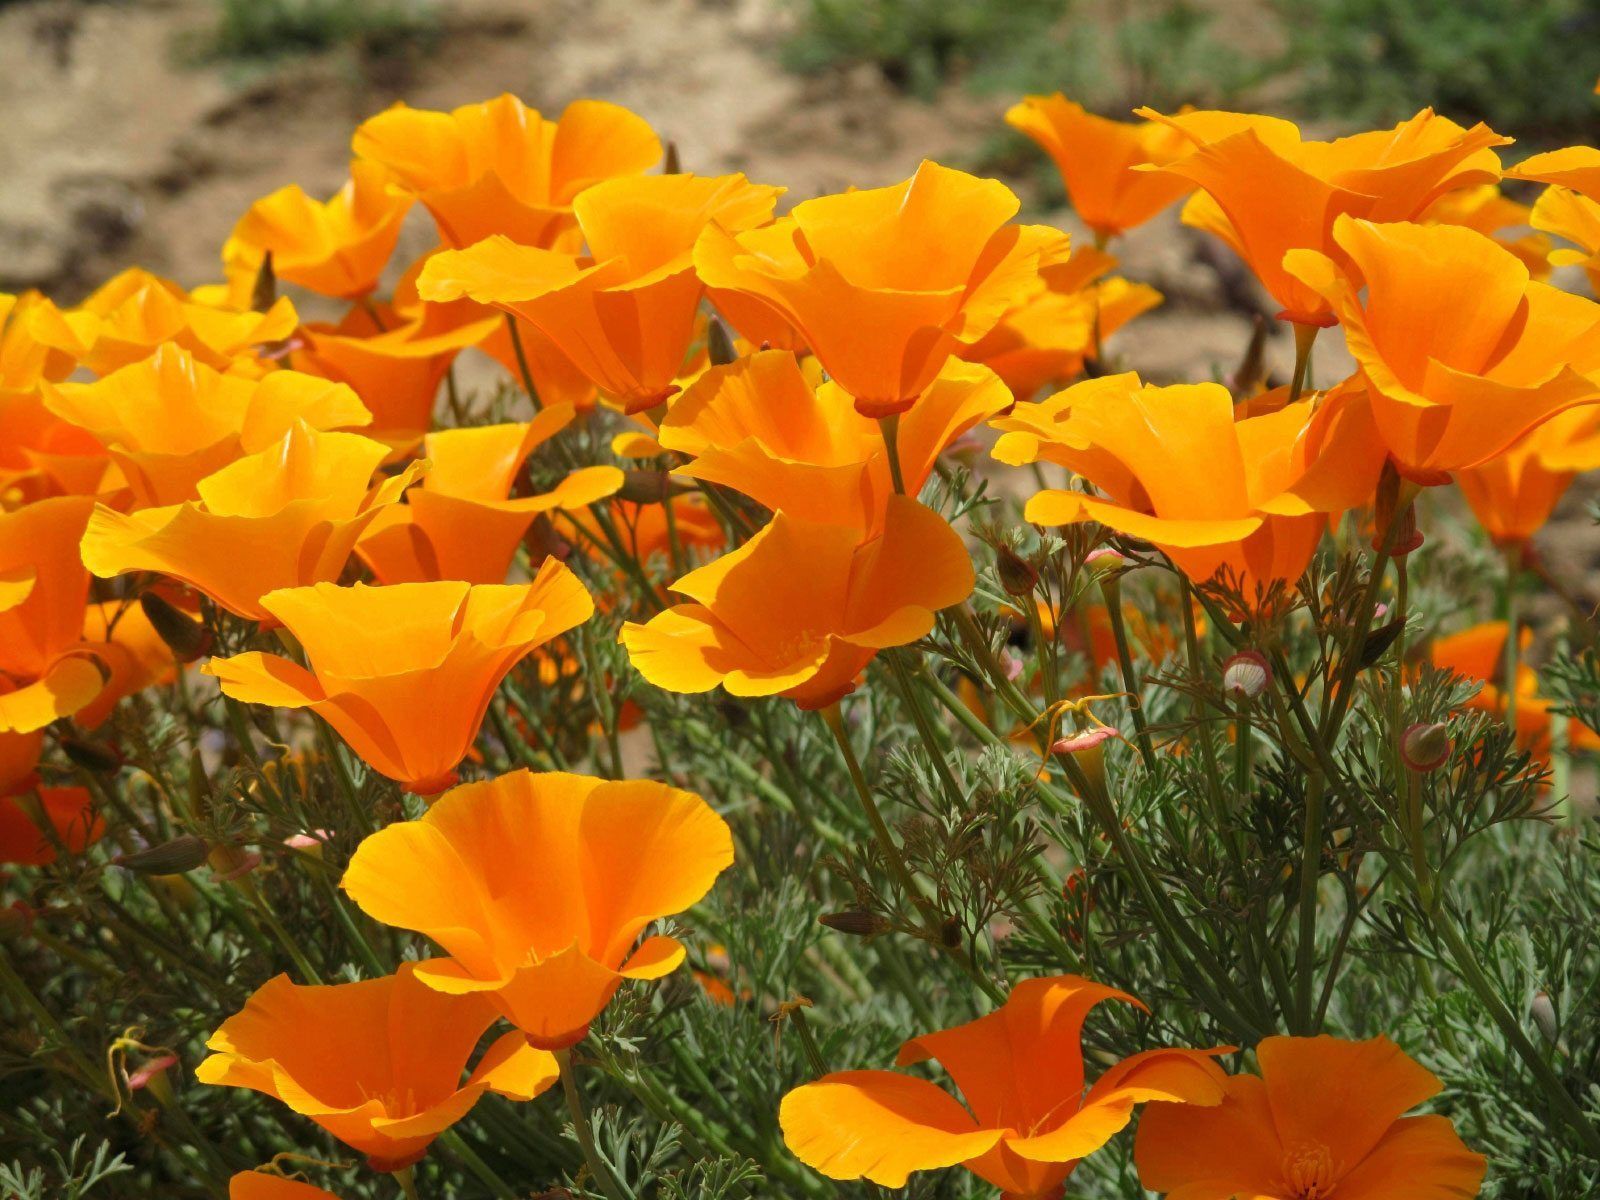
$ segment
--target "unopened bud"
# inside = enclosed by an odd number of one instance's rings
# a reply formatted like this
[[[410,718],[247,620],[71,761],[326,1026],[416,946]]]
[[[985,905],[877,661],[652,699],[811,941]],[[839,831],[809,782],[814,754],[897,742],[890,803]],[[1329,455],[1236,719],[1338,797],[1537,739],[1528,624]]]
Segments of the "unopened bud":
[[[148,1088],[157,1098],[163,1102],[171,1098],[171,1089],[166,1077],[167,1070],[178,1063],[176,1055],[164,1054],[147,1061],[135,1070],[126,1074],[127,1085],[131,1093]]]
[[[663,175],[670,175],[682,173],[680,154],[677,143],[673,140],[667,140],[662,170]]]
[[[243,850],[231,845],[223,844],[215,847],[208,857],[209,865],[219,881],[228,882],[237,880],[251,873],[263,861],[259,852]]]
[[[1090,552],[1084,560],[1084,566],[1098,577],[1104,577],[1111,574],[1129,562],[1121,553],[1109,546],[1102,546]]]
[[[953,916],[945,919],[940,925],[940,938],[941,944],[948,948],[955,948],[960,946],[962,940],[963,930],[959,919]]]
[[[203,838],[192,835],[184,835],[170,841],[130,854],[118,855],[112,860],[114,864],[139,874],[156,875],[180,874],[194,869],[207,861],[211,849]]]
[[[670,481],[667,472],[659,470],[635,470],[623,471],[624,481],[616,496],[622,500],[637,504],[660,504],[670,495]]]
[[[1398,618],[1370,631],[1361,648],[1358,661],[1361,669],[1366,669],[1375,665],[1394,642],[1402,630],[1405,623],[1403,618]]]
[[[1401,737],[1401,757],[1407,767],[1416,772],[1430,772],[1440,767],[1448,760],[1452,747],[1446,726],[1441,723],[1416,723],[1407,729]]]
[[[710,363],[714,366],[726,365],[737,360],[738,354],[732,335],[727,325],[719,317],[713,316],[708,320],[707,331],[707,352]]]
[[[1546,1042],[1555,1045],[1559,1038],[1559,1028],[1554,1004],[1547,992],[1542,989],[1535,993],[1530,1006],[1530,1015],[1537,1029]]]
[[[1237,652],[1223,663],[1222,688],[1225,694],[1233,700],[1253,700],[1264,693],[1271,681],[1271,668],[1265,656],[1256,650],[1248,649]]]
[[[890,926],[889,922],[879,914],[863,909],[854,909],[826,914],[818,918],[820,923],[839,932],[862,937],[872,937],[887,931]]]
[[[1024,597],[1032,594],[1039,580],[1038,572],[1033,565],[1008,547],[1000,546],[996,553],[996,569],[998,578],[1005,591],[1013,597]]]
[[[70,761],[85,770],[100,774],[115,774],[124,764],[124,759],[116,749],[106,743],[69,736],[61,739],[60,746]]]
[[[251,299],[251,310],[257,312],[267,312],[276,302],[277,290],[272,250],[268,249],[265,253],[253,284]]]
[[[145,592],[140,597],[141,609],[160,638],[171,649],[178,662],[192,662],[209,653],[212,643],[212,635],[205,625],[185,614],[154,592]]]

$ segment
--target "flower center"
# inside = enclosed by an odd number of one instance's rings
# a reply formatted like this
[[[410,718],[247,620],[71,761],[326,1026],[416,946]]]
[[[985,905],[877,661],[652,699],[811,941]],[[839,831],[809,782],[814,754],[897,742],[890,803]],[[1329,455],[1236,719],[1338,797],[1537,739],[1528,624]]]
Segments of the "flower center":
[[[1286,1150],[1282,1165],[1283,1173],[1293,1200],[1325,1200],[1332,1195],[1336,1182],[1336,1175],[1332,1156],[1327,1147],[1319,1143],[1306,1142],[1291,1146]]]

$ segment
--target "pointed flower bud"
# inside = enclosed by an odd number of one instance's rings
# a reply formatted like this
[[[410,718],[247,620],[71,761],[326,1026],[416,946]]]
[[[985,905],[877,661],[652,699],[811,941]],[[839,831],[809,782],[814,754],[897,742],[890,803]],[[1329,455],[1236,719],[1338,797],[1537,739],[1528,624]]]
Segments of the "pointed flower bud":
[[[660,504],[667,498],[671,489],[669,477],[665,471],[653,470],[628,470],[623,473],[624,482],[617,494],[618,498],[636,504]]]
[[[100,774],[113,774],[120,770],[125,761],[115,748],[106,743],[68,736],[60,740],[61,748],[71,762],[85,770]]]
[[[1441,723],[1417,723],[1410,726],[1403,734],[1401,740],[1401,756],[1407,768],[1420,773],[1430,772],[1440,767],[1448,760],[1452,747],[1446,726]]]
[[[999,581],[1006,592],[1013,597],[1024,597],[1032,594],[1040,578],[1035,567],[1007,546],[1002,545],[996,551],[996,570]]]
[[[151,625],[179,662],[192,662],[209,653],[212,642],[211,632],[201,623],[188,616],[154,592],[145,592],[140,597],[140,606]]]
[[[887,931],[890,926],[888,921],[880,915],[864,909],[853,909],[822,915],[819,919],[820,923],[839,932],[862,937],[872,937]]]
[[[710,317],[707,327],[707,352],[710,363],[714,366],[726,365],[737,360],[738,355],[733,338],[726,324],[717,317]]]
[[[134,853],[115,856],[114,864],[139,874],[158,875],[182,874],[205,863],[211,850],[203,838],[192,835],[185,835]]]
[[[1235,700],[1254,700],[1263,694],[1271,682],[1272,674],[1270,665],[1264,655],[1253,649],[1245,649],[1229,657],[1223,664],[1222,689],[1229,698]]]
[[[1559,1037],[1559,1026],[1553,1001],[1546,991],[1540,989],[1534,996],[1530,1005],[1530,1015],[1541,1036],[1547,1043],[1556,1044]]]

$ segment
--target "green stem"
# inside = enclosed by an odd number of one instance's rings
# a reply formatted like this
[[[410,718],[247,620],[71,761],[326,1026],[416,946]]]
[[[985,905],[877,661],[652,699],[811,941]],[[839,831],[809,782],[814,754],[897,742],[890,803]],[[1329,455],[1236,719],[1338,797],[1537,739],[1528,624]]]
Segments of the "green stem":
[[[1289,403],[1297,402],[1303,393],[1308,376],[1312,347],[1320,330],[1319,326],[1296,323],[1293,325],[1296,351],[1294,371],[1290,388]]]
[[[597,1185],[609,1200],[630,1200],[599,1154],[573,1071],[570,1048],[555,1051],[563,1090],[575,1133],[586,1164]]]
[[[1129,707],[1135,727],[1138,747],[1147,771],[1153,771],[1155,764],[1154,751],[1143,711],[1142,700],[1132,662],[1120,597],[1120,581],[1114,574],[1102,580],[1102,591],[1111,623],[1124,690],[1129,694]]]
[[[496,1174],[455,1130],[447,1130],[440,1135],[439,1142],[464,1164],[495,1196],[497,1200],[516,1200],[517,1193]]]
[[[885,445],[888,464],[894,489],[897,494],[906,495],[906,488],[898,449],[899,413],[894,413],[879,419],[879,426]]]
[[[1520,649],[1519,637],[1518,585],[1520,574],[1520,548],[1512,547],[1505,550],[1505,566],[1504,597],[1507,629],[1504,650],[1502,692],[1505,697],[1505,724],[1514,731],[1516,726],[1517,682]]]
[[[531,371],[517,326],[516,318],[508,312],[505,317],[510,340],[525,390],[535,410],[540,411],[543,407],[537,388],[534,383]]]
[[[1298,910],[1299,931],[1295,969],[1296,1031],[1303,1036],[1313,1035],[1313,977],[1315,969],[1315,943],[1318,911],[1317,894],[1320,873],[1324,815],[1324,780],[1320,769],[1311,773],[1307,784],[1304,835],[1299,883]]]
[[[415,1183],[415,1171],[414,1166],[408,1166],[392,1173],[395,1181],[398,1185],[405,1200],[419,1200],[418,1194]]]

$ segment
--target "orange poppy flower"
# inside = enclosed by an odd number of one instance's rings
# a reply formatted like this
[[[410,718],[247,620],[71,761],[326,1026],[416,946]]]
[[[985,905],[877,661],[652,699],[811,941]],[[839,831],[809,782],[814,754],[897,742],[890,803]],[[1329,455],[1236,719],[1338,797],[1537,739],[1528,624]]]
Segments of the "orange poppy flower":
[[[26,733],[14,733],[0,732],[0,795],[9,795],[32,789],[38,785],[37,765],[43,749],[44,735],[42,729]],[[9,686],[0,679],[0,694]]]
[[[650,409],[678,390],[676,382],[694,336],[697,310],[704,291],[690,257],[698,234],[710,225],[740,230],[768,220],[781,189],[747,183],[742,175],[707,177],[679,174],[611,180],[588,189],[574,201],[574,213],[591,252],[585,257],[516,244],[505,237],[490,238],[465,250],[436,254],[425,265],[417,288],[425,300],[448,301],[464,296],[511,312],[542,331],[598,387],[629,412]]]
[[[341,588],[328,583],[273,592],[262,598],[262,607],[285,626],[304,648],[312,671],[281,657],[255,652],[210,660],[203,670],[217,677],[224,693],[240,701],[311,710],[326,721],[374,769],[421,795],[436,794],[455,782],[455,768],[470,749],[499,682],[523,657],[591,617],[594,603],[576,577],[563,564],[547,559],[530,583],[521,585],[471,585],[455,581]]]
[[[348,298],[372,293],[398,239],[402,223],[415,198],[390,185],[392,176],[377,163],[358,161],[351,164],[349,181],[327,202],[317,202],[297,185],[288,185],[255,202],[235,226],[223,250],[224,263],[254,275],[268,252],[272,253],[274,274],[280,279],[325,295]]]
[[[494,235],[503,235],[525,246],[553,247],[574,228],[573,201],[586,189],[606,179],[641,175],[661,158],[661,142],[643,119],[618,105],[586,99],[569,104],[557,122],[548,120],[508,93],[490,101],[463,106],[448,113],[413,109],[400,103],[361,124],[353,136],[355,155],[382,164],[431,211],[444,242],[459,249]]]
[[[105,446],[93,435],[52,413],[45,405],[38,388],[21,391],[0,391],[0,508],[15,508],[50,496],[95,494],[105,484],[110,460]]]
[[[1285,267],[1324,297],[1338,316],[1368,391],[1378,430],[1399,472],[1422,486],[1442,482],[1449,472],[1483,463],[1559,411],[1600,400],[1600,305],[1534,281],[1518,258],[1487,237],[1466,228],[1373,223],[1341,216],[1333,238],[1365,284],[1365,298],[1358,294],[1359,282],[1343,274],[1332,258],[1314,251],[1291,252]]]
[[[1417,219],[1419,223],[1465,226],[1491,238],[1517,256],[1528,268],[1532,277],[1541,281],[1549,277],[1552,263],[1550,239],[1542,233],[1522,233],[1506,234],[1506,230],[1532,225],[1543,228],[1533,209],[1504,195],[1498,185],[1490,183],[1446,193],[1433,202]]]
[[[528,454],[570,423],[575,413],[569,406],[544,408],[531,422],[445,430],[426,435],[423,453],[430,466],[421,486],[410,493],[406,503],[379,511],[356,549],[382,584],[447,579],[479,583],[503,583],[519,543],[535,517],[541,512],[585,506],[616,492],[623,484],[623,472],[610,465],[576,469],[548,493],[508,499]]]
[[[1282,319],[1313,326],[1333,325],[1335,319],[1327,298],[1284,267],[1286,252],[1310,249],[1338,257],[1341,250],[1333,235],[1336,218],[1346,214],[1375,221],[1395,222],[1413,219],[1445,192],[1499,180],[1502,166],[1493,148],[1511,143],[1481,123],[1467,130],[1427,108],[1391,130],[1366,132],[1328,142],[1303,140],[1294,123],[1273,117],[1206,111],[1164,116],[1146,107],[1137,113],[1178,130],[1192,142],[1195,151],[1152,169],[1180,177],[1201,188],[1184,208],[1183,221],[1218,237],[1240,255],[1283,308]]]
[[[89,603],[85,610],[81,646],[100,666],[107,676],[101,690],[91,703],[73,715],[76,725],[92,729],[104,722],[119,701],[148,687],[169,681],[176,677],[177,664],[172,651],[153,626],[139,604],[129,601]]]
[[[72,496],[43,500],[11,512],[0,512],[0,733],[31,733],[88,705],[101,691],[104,680],[91,660],[74,652],[80,639],[89,578],[77,548],[94,506],[92,498]]]
[[[259,379],[217,372],[181,348],[170,345],[95,382],[45,385],[45,405],[58,416],[90,432],[106,446],[131,489],[134,508],[173,504],[194,498],[199,481],[244,455],[256,453],[277,442],[299,421],[321,430],[365,426],[372,418],[353,392],[345,386],[292,371],[274,371]]]
[[[82,560],[96,576],[110,577],[134,571],[153,571],[187,583],[232,613],[255,621],[272,619],[263,597],[278,590],[338,579],[361,534],[385,506],[394,505],[427,466],[418,462],[370,487],[373,474],[389,451],[382,443],[351,433],[318,433],[299,421],[280,440],[200,480],[197,501],[124,513],[98,505],[82,542]]]
[[[1190,141],[1180,132],[1155,123],[1117,121],[1094,115],[1058,92],[1050,96],[1030,95],[1007,111],[1006,122],[1032,139],[1049,154],[1059,170],[1074,212],[1102,241],[1143,223],[1192,190],[1194,185],[1181,177],[1134,170],[1139,164],[1163,165],[1190,151]]]
[[[415,964],[405,963],[393,976],[328,986],[300,986],[282,974],[266,982],[206,1043],[213,1052],[196,1070],[196,1079],[203,1084],[250,1089],[276,1098],[367,1157],[375,1170],[396,1171],[417,1162],[438,1135],[463,1118],[487,1091],[527,1101],[551,1086],[560,1076],[553,1056],[531,1046],[513,1030],[491,1044],[464,1082],[461,1075],[474,1048],[496,1016],[493,1007],[477,996],[444,994],[420,982]]]
[[[228,1200],[338,1200],[333,1194],[315,1186],[279,1175],[263,1171],[243,1171],[235,1174],[230,1180]]]
[[[29,390],[45,380],[58,381],[70,375],[76,364],[70,356],[39,341],[34,331],[32,313],[37,309],[50,308],[50,302],[39,292],[31,290],[20,294],[0,293],[0,392]]]
[[[31,335],[44,345],[65,354],[97,374],[104,375],[147,357],[171,341],[207,366],[221,370],[250,355],[259,346],[288,338],[298,321],[290,299],[281,296],[266,313],[205,303],[172,283],[135,267],[118,275],[97,290],[77,308],[63,311],[46,300],[28,314]]]
[[[1331,515],[1370,501],[1383,462],[1365,397],[1357,389],[1329,393],[1320,404],[1292,404],[1241,417],[1229,392],[1219,384],[1148,386],[1129,373],[1085,381],[1037,404],[1019,404],[1011,415],[993,422],[1003,433],[992,454],[1009,466],[1052,461],[1097,486],[1105,499],[1076,490],[1047,489],[1029,499],[1024,514],[1029,522],[1053,526],[1091,520],[1160,548],[1189,579],[1202,583],[1229,566],[1248,596],[1252,587],[1297,580],[1309,562]]]
[[[1144,1006],[1127,994],[1071,974],[1020,981],[999,1009],[970,1023],[905,1041],[895,1062],[898,1067],[934,1060],[947,1072],[966,1103],[922,1078],[890,1071],[860,1070],[834,1073],[787,1093],[778,1115],[787,1147],[803,1162],[833,1179],[867,1179],[886,1187],[904,1187],[911,1173],[962,1165],[1015,1200],[1038,1200],[1057,1195],[1079,1160],[1103,1146],[1131,1121],[1135,1106],[1153,1101],[1213,1106],[1222,1099],[1225,1074],[1210,1060],[1218,1051],[1157,1049],[1136,1054],[1109,1068],[1087,1091],[1080,1036],[1091,1007],[1110,998]]]
[[[999,181],[981,179],[928,161],[908,180],[891,187],[850,192],[801,202],[787,218],[741,234],[710,224],[694,249],[695,267],[709,288],[742,294],[767,307],[795,329],[831,377],[852,396],[863,415],[879,417],[908,410],[952,353],[986,335],[1008,308],[1044,289],[1040,269],[1066,259],[1068,237],[1047,227],[1010,225],[1020,205],[1015,195]]]
[[[1600,150],[1585,146],[1575,146],[1532,156],[1506,173],[1509,177],[1549,184],[1534,206],[1530,220],[1534,227],[1575,244],[1579,249],[1557,249],[1548,256],[1551,266],[1581,266],[1588,276],[1592,290],[1600,295]]]
[[[537,1046],[558,1050],[576,1043],[625,979],[654,980],[678,968],[685,956],[684,946],[669,936],[638,937],[652,922],[683,911],[701,899],[734,857],[728,825],[699,796],[652,781],[609,781],[577,775],[520,771],[451,790],[419,820],[394,824],[364,839],[351,859],[342,886],[366,913],[382,923],[427,934],[451,955],[417,964],[418,979],[444,992],[484,996]]]
[[[666,690],[689,693],[707,691],[721,685],[733,696],[785,695],[806,709],[824,707],[853,690],[854,681],[879,650],[916,641],[932,631],[936,611],[967,599],[976,581],[963,540],[937,514],[906,496],[889,496],[881,532],[862,541],[862,531],[850,526],[801,521],[783,512],[743,546],[677,580],[671,588],[693,602],[670,607],[644,624],[625,623],[619,636],[636,668],[647,681]]]
[[[1320,1200],[1361,1200],[1389,1196],[1459,1200],[1478,1195],[1486,1160],[1463,1145],[1447,1117],[1433,1115],[1406,1117],[1402,1114],[1440,1092],[1440,1082],[1384,1036],[1356,1043],[1324,1035],[1310,1038],[1267,1037],[1255,1048],[1261,1074],[1225,1077],[1225,1100],[1211,1107],[1157,1103],[1145,1108],[1136,1139],[1135,1158],[1142,1186],[1180,1200],[1229,1197],[1314,1197]]]
[[[1132,319],[1162,303],[1162,293],[1147,285],[1106,274],[1116,266],[1117,259],[1091,247],[1074,251],[1067,263],[1044,272],[1047,289],[1007,311],[988,334],[959,352],[964,359],[985,364],[995,371],[1017,399],[1029,399],[1049,384],[1065,384],[1082,373],[1086,361],[1094,356],[1097,336],[1102,342]]]
[[[93,797],[88,789],[79,787],[37,789],[27,794],[0,795],[0,864],[24,866],[44,866],[57,860],[57,841],[73,854],[80,854],[103,835],[104,825],[96,810]],[[42,820],[48,822],[51,832],[46,833],[38,823]]]
[[[1505,451],[1481,465],[1455,472],[1455,480],[1484,530],[1499,544],[1514,546],[1527,542],[1545,523],[1578,473],[1600,467],[1600,404],[1563,411],[1530,431]]]
[[[1488,621],[1433,641],[1431,651],[1432,664],[1467,679],[1484,681],[1482,688],[1464,704],[1467,709],[1483,712],[1504,720],[1508,708],[1505,684],[1505,653],[1508,624],[1504,621]],[[1519,647],[1524,655],[1519,655],[1515,683],[1515,733],[1517,746],[1540,764],[1548,763],[1551,752],[1551,728],[1554,721],[1567,719],[1570,742],[1576,749],[1600,750],[1600,737],[1580,723],[1551,712],[1556,702],[1540,695],[1537,674],[1523,659],[1532,639],[1532,631],[1524,626],[1519,631]]]
[[[878,423],[857,413],[853,399],[831,380],[814,386],[792,353],[772,349],[706,371],[670,406],[658,432],[661,445],[691,457],[678,474],[732,488],[774,511],[781,510],[795,520],[856,526],[873,532],[881,527],[885,505],[893,490],[884,438]],[[897,444],[906,493],[915,496],[942,452],[963,433],[1012,404],[1012,395],[988,368],[951,360],[901,422]]]

